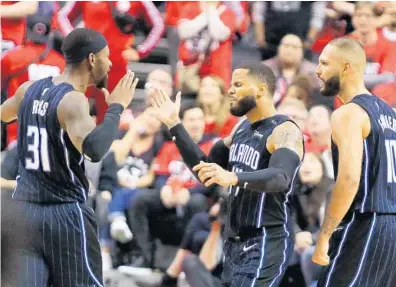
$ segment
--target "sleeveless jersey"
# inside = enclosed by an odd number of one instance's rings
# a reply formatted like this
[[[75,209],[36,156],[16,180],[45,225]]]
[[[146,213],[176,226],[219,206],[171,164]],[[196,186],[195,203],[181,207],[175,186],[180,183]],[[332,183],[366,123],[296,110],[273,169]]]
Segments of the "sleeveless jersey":
[[[22,101],[18,114],[18,136],[19,174],[17,178],[17,186],[13,195],[13,199],[42,203],[85,202],[87,197],[89,184],[84,172],[84,162],[82,154],[74,147],[66,131],[62,129],[58,120],[57,111],[58,104],[66,94],[74,90],[70,84],[64,83],[53,85],[52,76],[35,82],[28,88]]]
[[[370,119],[371,127],[371,131],[368,137],[364,141],[362,168],[361,177],[358,191],[349,212],[356,211],[360,213],[370,212],[385,213],[396,213],[396,114],[389,105],[375,96],[369,95],[358,95],[350,102],[356,104],[363,108],[367,113]],[[336,178],[338,171],[338,147],[332,142],[332,148],[334,167],[334,173]]]
[[[229,212],[228,223],[232,233],[240,234],[245,229],[277,226],[290,223],[291,204],[290,199],[294,189],[295,181],[299,168],[295,171],[289,190],[282,192],[274,192],[270,193],[253,191],[236,186],[231,186],[228,207]],[[285,122],[290,120],[287,116],[279,115],[261,120],[252,124],[247,120],[240,124],[234,134],[229,156],[229,170],[236,172],[253,172],[262,169],[268,168],[271,154],[267,149],[266,145],[268,138],[276,127]]]

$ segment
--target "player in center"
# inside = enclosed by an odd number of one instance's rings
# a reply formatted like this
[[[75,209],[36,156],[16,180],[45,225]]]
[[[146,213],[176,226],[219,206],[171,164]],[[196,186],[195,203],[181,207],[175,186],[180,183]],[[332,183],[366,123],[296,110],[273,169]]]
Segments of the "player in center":
[[[239,117],[245,116],[228,137],[218,141],[214,146],[207,157],[190,138],[179,119],[180,93],[176,96],[175,103],[162,91],[158,91],[151,100],[159,119],[169,128],[173,138],[186,163],[206,186],[216,184],[229,188],[230,196],[227,222],[224,236],[226,240],[224,248],[225,256],[223,275],[223,286],[279,286],[293,251],[294,237],[290,215],[291,209],[290,197],[294,190],[295,179],[304,155],[303,135],[300,129],[288,117],[277,114],[273,101],[276,79],[271,69],[263,64],[254,64],[237,68],[232,75],[232,82],[229,92],[231,106],[230,113]]]

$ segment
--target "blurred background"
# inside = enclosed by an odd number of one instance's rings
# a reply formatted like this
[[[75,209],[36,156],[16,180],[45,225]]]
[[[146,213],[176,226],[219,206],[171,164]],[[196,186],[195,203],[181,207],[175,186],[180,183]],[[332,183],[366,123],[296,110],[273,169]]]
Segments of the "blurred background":
[[[343,36],[355,38],[364,45],[367,58],[365,81],[371,92],[396,108],[396,2],[378,1],[370,2],[336,1],[331,2],[299,1],[266,2],[260,1],[111,1],[1,1],[1,101],[13,96],[18,86],[26,81],[59,75],[66,66],[61,51],[62,40],[74,27],[88,27],[102,32],[108,41],[112,66],[109,76],[109,92],[129,68],[140,79],[134,100],[122,115],[119,131],[119,139],[114,142],[109,152],[101,162],[96,164],[86,162],[86,172],[91,184],[89,204],[94,208],[98,222],[106,286],[206,286],[210,285],[194,285],[191,275],[198,261],[204,264],[214,285],[218,286],[222,265],[221,233],[226,212],[227,193],[219,188],[208,188],[198,183],[183,162],[167,131],[156,118],[148,100],[153,87],[160,86],[171,96],[182,90],[181,119],[191,137],[207,153],[219,137],[227,136],[239,119],[229,115],[227,92],[233,69],[242,64],[262,62],[272,68],[278,79],[274,100],[279,113],[287,115],[298,124],[304,133],[307,153],[299,175],[298,188],[293,198],[294,204],[293,218],[296,236],[293,260],[289,264],[282,286],[315,286],[321,268],[310,262],[315,240],[322,219],[327,198],[334,182],[330,145],[331,141],[330,119],[332,111],[342,104],[336,99],[323,98],[319,93],[320,83],[315,72],[318,57],[326,44],[333,39]],[[1,124],[1,193],[3,207],[10,199],[17,175],[18,157],[16,149],[17,123],[7,125]],[[91,87],[86,93],[91,105],[90,113],[98,124],[102,121],[107,108],[102,92]],[[2,212],[2,221],[13,217]],[[2,248],[8,247],[2,241]]]

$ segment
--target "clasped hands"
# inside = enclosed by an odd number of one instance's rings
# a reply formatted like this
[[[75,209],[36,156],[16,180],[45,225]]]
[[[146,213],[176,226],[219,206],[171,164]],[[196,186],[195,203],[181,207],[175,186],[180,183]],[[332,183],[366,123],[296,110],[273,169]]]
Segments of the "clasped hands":
[[[230,172],[224,169],[217,164],[213,163],[209,163],[201,161],[199,164],[193,167],[193,171],[198,173],[198,177],[201,182],[205,184],[206,188],[213,184],[217,184],[221,186],[226,187],[237,184],[238,180],[237,176],[234,172]]]

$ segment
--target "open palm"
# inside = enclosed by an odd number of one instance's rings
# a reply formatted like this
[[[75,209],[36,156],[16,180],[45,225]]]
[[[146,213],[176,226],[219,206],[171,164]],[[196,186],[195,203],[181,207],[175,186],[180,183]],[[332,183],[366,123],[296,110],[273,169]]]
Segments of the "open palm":
[[[161,89],[155,87],[155,91],[150,99],[151,103],[155,110],[155,113],[158,119],[170,128],[176,125],[180,122],[179,116],[181,97],[181,92],[178,92],[176,96],[175,102],[173,102],[167,94]]]

